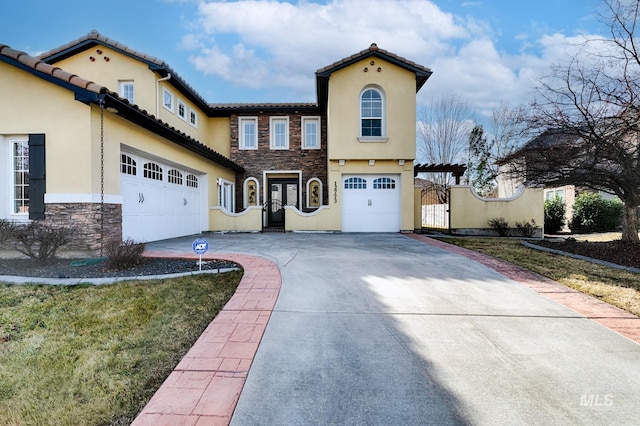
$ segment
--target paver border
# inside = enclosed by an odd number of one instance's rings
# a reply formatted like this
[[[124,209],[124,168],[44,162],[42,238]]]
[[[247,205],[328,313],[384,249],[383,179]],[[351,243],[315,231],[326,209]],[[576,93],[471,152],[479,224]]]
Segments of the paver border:
[[[235,293],[202,334],[132,423],[133,426],[160,425],[228,425],[231,419],[251,365],[278,297],[282,281],[280,272],[276,264],[262,257],[241,254],[209,253],[202,258],[228,260],[242,265],[244,273]],[[144,254],[155,257],[177,257],[175,252],[148,251]],[[195,255],[180,254],[180,258],[199,258]]]

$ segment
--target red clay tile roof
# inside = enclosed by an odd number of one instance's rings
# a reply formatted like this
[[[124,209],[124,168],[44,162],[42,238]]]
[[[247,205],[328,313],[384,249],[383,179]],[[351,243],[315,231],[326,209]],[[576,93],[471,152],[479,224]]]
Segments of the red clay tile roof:
[[[115,106],[122,109],[118,111],[119,115],[158,134],[162,134],[166,138],[173,141],[186,148],[235,171],[243,172],[244,168],[198,141],[141,109],[136,105],[129,104],[127,100],[120,97],[117,93],[109,91],[107,87],[101,86],[55,66],[48,64],[37,58],[31,56],[24,52],[16,50],[4,44],[0,44],[0,62],[3,56],[10,59],[9,63],[17,63],[37,76],[56,82],[70,89],[74,87],[88,91],[96,95],[93,99],[86,99],[87,102],[96,102],[100,99],[104,100],[106,106]]]
[[[0,55],[11,58],[27,67],[68,83],[83,89],[88,90],[97,94],[104,93],[108,91],[106,87],[98,85],[91,81],[82,78],[76,75],[65,71],[60,68],[48,64],[21,51],[16,50],[6,45],[0,44]]]
[[[117,51],[146,63],[150,66],[150,70],[161,71],[162,75],[171,74],[171,83],[186,96],[196,103],[205,112],[207,103],[201,95],[175,72],[167,63],[160,59],[155,57],[133,49],[121,43],[102,35],[94,29],[91,32],[75,40],[41,54],[36,58],[48,63],[54,63],[97,44],[103,45]]]
[[[421,71],[430,75],[433,72],[428,68],[406,59],[402,57],[380,48],[373,42],[370,47],[348,57],[342,59],[334,63],[317,70],[316,74],[324,74],[332,72],[350,64],[372,55],[375,56],[381,57],[401,65],[404,65],[405,68],[409,68],[415,71]]]

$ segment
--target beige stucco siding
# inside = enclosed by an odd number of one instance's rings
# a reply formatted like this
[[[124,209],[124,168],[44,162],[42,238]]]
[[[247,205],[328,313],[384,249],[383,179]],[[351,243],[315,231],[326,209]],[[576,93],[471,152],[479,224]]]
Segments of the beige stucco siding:
[[[160,161],[172,163],[177,166],[187,167],[193,171],[207,176],[208,200],[210,206],[217,205],[217,177],[232,181],[236,180],[234,172],[218,165],[172,142],[166,140],[140,127],[112,114],[108,113],[105,122],[105,163],[107,167],[105,174],[105,192],[120,194],[120,183],[119,156],[121,149],[128,149],[141,155],[154,156]]]
[[[91,107],[74,100],[73,92],[57,86],[12,66],[0,62],[0,99],[12,101],[0,103],[0,134],[18,134],[41,133],[45,134],[47,174],[46,185],[46,192],[90,192],[92,187],[91,170],[92,162],[91,157],[92,151]]]
[[[106,87],[113,92],[119,92],[119,81],[130,80],[134,82],[134,103],[149,114],[156,116],[173,127],[206,145],[210,145],[209,138],[210,132],[208,119],[205,113],[188,100],[171,85],[171,80],[158,82],[162,76],[150,70],[145,63],[104,46],[96,46],[90,49],[58,62],[55,65],[67,71]],[[174,99],[173,112],[162,106],[163,87],[173,94]],[[186,120],[178,116],[178,100],[186,104]],[[197,127],[189,124],[189,116],[190,110],[194,110],[198,116]]]
[[[416,116],[415,97],[416,80],[415,74],[385,61],[371,58],[331,73],[328,106],[328,151],[329,159],[404,159],[413,160],[415,156],[415,120]],[[360,133],[360,96],[363,90],[370,86],[380,89],[384,93],[385,135],[389,139],[385,142],[360,142],[358,138]]]

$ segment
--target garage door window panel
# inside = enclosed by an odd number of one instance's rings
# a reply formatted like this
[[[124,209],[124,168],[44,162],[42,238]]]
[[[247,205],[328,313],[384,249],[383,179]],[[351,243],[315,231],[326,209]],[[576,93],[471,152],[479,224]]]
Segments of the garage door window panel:
[[[187,187],[194,188],[198,188],[198,177],[192,174],[188,174],[186,177],[186,183]]]
[[[144,164],[143,169],[143,176],[149,179],[163,181],[163,169],[157,164],[152,162]]]
[[[387,177],[382,177],[384,178],[379,178],[374,180],[373,184],[373,188],[376,189],[394,189],[396,188],[396,184],[395,180]]]
[[[360,178],[356,177],[351,177],[353,178],[349,178],[344,181],[344,189],[366,189],[367,187],[367,183],[365,179]]]
[[[135,160],[129,156],[125,154],[121,154],[121,173],[135,176],[137,173],[137,165]]]
[[[177,170],[173,169],[172,169],[168,171],[168,182],[172,184],[178,185],[182,185],[183,183],[183,176],[181,172]]]

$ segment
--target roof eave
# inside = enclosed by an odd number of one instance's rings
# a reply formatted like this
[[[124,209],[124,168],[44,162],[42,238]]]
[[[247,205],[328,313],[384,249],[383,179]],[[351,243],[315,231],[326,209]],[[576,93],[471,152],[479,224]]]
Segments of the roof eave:
[[[156,134],[222,166],[238,173],[244,173],[245,169],[231,160],[194,139],[191,138],[165,123],[156,119],[134,105],[128,103],[117,96],[106,92],[100,99],[103,100],[105,108],[113,108],[115,114]]]

